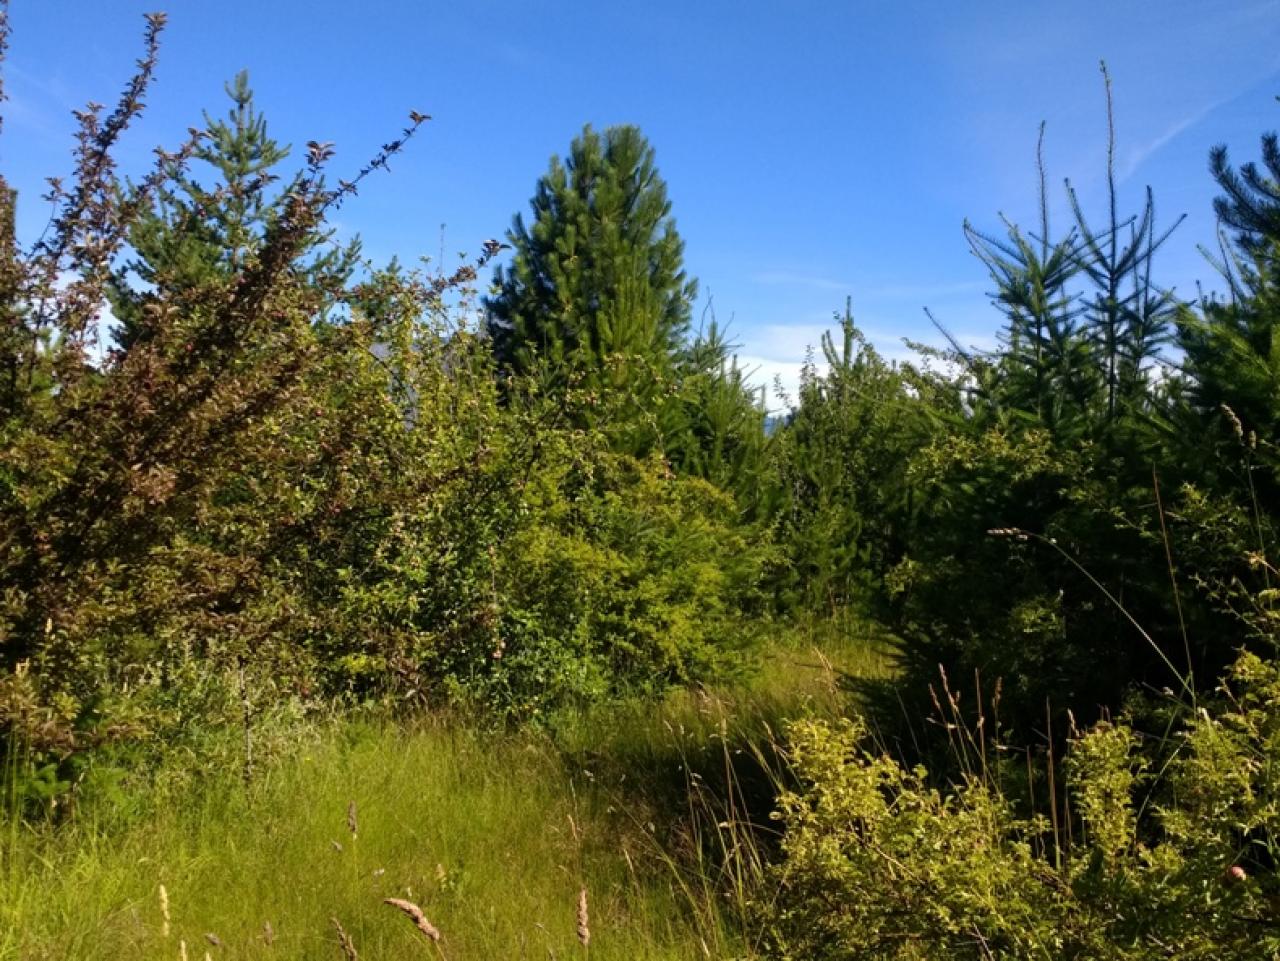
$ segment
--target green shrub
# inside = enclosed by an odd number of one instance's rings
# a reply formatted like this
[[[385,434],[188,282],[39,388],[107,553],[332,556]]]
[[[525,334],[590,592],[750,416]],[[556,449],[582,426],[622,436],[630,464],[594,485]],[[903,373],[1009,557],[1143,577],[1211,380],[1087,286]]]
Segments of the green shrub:
[[[790,727],[790,756],[802,785],[780,797],[784,857],[761,904],[773,957],[792,959],[1066,958],[1153,959],[1268,958],[1280,951],[1279,879],[1276,873],[1280,809],[1280,663],[1242,655],[1212,703],[1187,712],[1176,731],[1150,744],[1126,723],[1101,723],[1071,739],[1065,756],[1063,797],[1041,801],[1039,813],[1021,814],[995,775],[982,769],[946,787],[935,786],[923,768],[908,769],[870,744],[865,725],[804,722]]]
[[[753,635],[743,620],[754,604],[766,551],[731,499],[706,482],[673,476],[663,460],[633,461],[609,453],[620,425],[604,421],[628,404],[600,369],[574,397],[600,416],[574,418],[573,404],[540,391],[536,377],[496,376],[492,340],[476,335],[477,275],[501,245],[451,272],[370,266],[355,245],[335,246],[328,217],[428,119],[418,112],[351,182],[325,179],[332,147],[314,141],[291,172],[288,150],[270,138],[244,74],[226,88],[233,105],[134,183],[119,175],[112,156],[119,136],[141,113],[166,18],[151,14],[139,72],[112,114],[96,106],[79,115],[77,178],[53,193],[57,212],[45,239],[24,250],[13,231],[14,196],[0,184],[0,559],[0,756],[23,770],[21,796],[49,797],[78,782],[90,755],[111,745],[179,743],[200,724],[256,724],[271,708],[301,701],[468,702],[522,718],[553,704],[704,678],[726,666]],[[728,385],[750,427],[756,413],[738,378]],[[99,324],[109,302],[120,324],[110,331]],[[708,387],[717,352],[703,350]]]
[[[739,666],[761,626],[751,616],[761,609],[763,572],[771,553],[763,538],[740,521],[734,498],[701,479],[677,476],[659,459],[637,460],[599,450],[584,456],[549,458],[528,483],[516,527],[494,550],[490,622],[470,643],[484,645],[483,656],[462,669],[455,650],[441,668],[457,677],[463,698],[477,698],[502,712],[525,716],[565,702],[584,702],[623,692],[656,692],[672,684],[709,680]],[[580,449],[591,441],[573,434],[562,441]]]

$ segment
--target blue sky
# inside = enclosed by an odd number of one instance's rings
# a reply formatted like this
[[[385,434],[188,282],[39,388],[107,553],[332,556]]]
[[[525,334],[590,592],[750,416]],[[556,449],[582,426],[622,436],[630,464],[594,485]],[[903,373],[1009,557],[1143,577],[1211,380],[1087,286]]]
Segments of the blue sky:
[[[1069,3],[1028,0],[864,0],[860,3],[724,2],[569,3],[558,0],[370,0],[358,6],[345,0],[14,0],[0,166],[21,191],[19,229],[30,239],[48,217],[37,197],[45,175],[67,173],[72,109],[91,99],[112,103],[137,57],[144,10],[165,8],[171,17],[148,113],[125,143],[124,164],[144,165],[151,146],[175,144],[203,110],[224,111],[223,82],[246,67],[276,138],[300,146],[311,139],[337,142],[336,174],[357,167],[417,109],[434,116],[420,140],[341,212],[343,230],[360,233],[374,257],[410,259],[444,249],[473,251],[508,227],[553,153],[563,153],[583,124],[637,123],[653,142],[686,246],[686,262],[754,367],[790,380],[804,354],[850,295],[857,321],[883,351],[900,356],[902,338],[937,340],[922,310],[926,305],[967,344],[991,345],[999,319],[985,301],[986,278],[960,233],[963,219],[998,230],[1000,211],[1031,227],[1036,211],[1034,154],[1038,124],[1047,121],[1046,151],[1058,225],[1067,224],[1061,179],[1071,177],[1089,210],[1101,210],[1106,139],[1099,59],[1107,60],[1114,79],[1122,205],[1135,210],[1150,183],[1163,222],[1189,214],[1158,262],[1157,277],[1189,294],[1196,280],[1215,280],[1196,248],[1214,237],[1207,149],[1226,142],[1237,162],[1257,158],[1259,134],[1280,126],[1280,0],[1079,0]]]

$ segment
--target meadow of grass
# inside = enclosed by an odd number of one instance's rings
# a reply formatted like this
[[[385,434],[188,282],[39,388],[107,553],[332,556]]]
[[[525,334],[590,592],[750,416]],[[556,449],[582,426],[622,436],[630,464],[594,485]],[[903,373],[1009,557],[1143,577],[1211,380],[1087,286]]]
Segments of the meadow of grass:
[[[761,857],[776,770],[775,733],[784,717],[838,714],[846,705],[848,677],[881,675],[890,668],[886,649],[858,620],[800,628],[769,649],[749,679],[721,689],[678,692],[663,702],[623,702],[556,717],[540,731],[500,732],[452,717],[430,716],[408,723],[348,718],[297,726],[247,789],[230,763],[197,778],[179,773],[120,788],[114,800],[86,803],[56,824],[8,823],[0,881],[0,959],[160,959],[211,958],[342,958],[336,919],[362,958],[734,958],[755,953],[744,905]],[[415,902],[443,937],[431,942],[387,898]],[[588,943],[583,943],[578,899],[586,890]]]

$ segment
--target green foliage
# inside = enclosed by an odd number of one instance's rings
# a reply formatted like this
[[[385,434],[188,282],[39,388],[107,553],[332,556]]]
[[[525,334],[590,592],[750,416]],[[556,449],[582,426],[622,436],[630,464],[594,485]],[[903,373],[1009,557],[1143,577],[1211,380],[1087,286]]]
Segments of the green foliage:
[[[917,503],[902,539],[906,546],[887,584],[896,628],[903,637],[909,705],[927,705],[927,689],[942,664],[951,675],[1004,680],[1007,717],[1024,733],[1070,707],[1083,719],[1120,704],[1129,685],[1179,686],[1182,674],[1210,684],[1246,638],[1238,623],[1201,589],[1211,567],[1222,572],[1243,558],[1238,541],[1211,561],[1201,551],[1215,536],[1184,522],[1193,487],[1230,498],[1249,497],[1251,480],[1216,463],[1188,401],[1202,388],[1171,373],[1159,350],[1173,336],[1179,305],[1154,279],[1155,257],[1171,230],[1157,230],[1151,193],[1135,216],[1123,218],[1118,211],[1112,132],[1107,165],[1108,203],[1102,228],[1092,226],[1068,186],[1074,223],[1064,237],[1051,234],[1044,163],[1039,163],[1041,219],[1033,234],[1007,222],[1007,238],[995,238],[966,225],[969,242],[995,282],[993,303],[1004,319],[1003,344],[988,354],[952,345],[951,402],[933,403],[944,419],[905,472]],[[1180,555],[1188,539],[1198,541],[1195,558]]]
[[[791,757],[802,786],[780,797],[784,855],[764,906],[770,921],[771,957],[808,959],[1095,958],[1120,959],[1270,957],[1280,948],[1275,926],[1276,846],[1280,828],[1280,783],[1274,774],[1280,756],[1280,668],[1248,655],[1237,663],[1213,707],[1189,714],[1180,730],[1144,753],[1139,736],[1125,724],[1100,724],[1071,740],[1065,760],[1065,804],[1051,814],[1020,815],[995,775],[981,770],[945,788],[933,786],[924,768],[909,769],[869,745],[865,726],[806,722],[791,727]],[[1056,838],[1056,862],[1045,858],[1046,837]]]
[[[654,151],[635,126],[610,127],[602,135],[587,127],[573,142],[566,162],[554,157],[532,200],[532,222],[518,215],[508,237],[514,248],[512,264],[497,271],[494,296],[487,300],[488,330],[501,366],[514,373],[537,374],[554,393],[573,385],[585,392],[587,404],[601,411],[592,421],[639,432],[620,440],[626,450],[643,454],[655,444],[655,408],[674,381],[676,355],[686,336],[697,283],[687,279],[683,265],[683,242],[677,233],[665,185],[655,168]]]
[[[790,728],[791,760],[803,782],[802,790],[781,795],[784,861],[777,870],[778,901],[771,930],[772,952],[775,957],[815,959],[983,957],[979,944],[992,948],[987,957],[1015,957],[1037,937],[1031,905],[1044,895],[1044,884],[1035,884],[1042,870],[1027,843],[1004,843],[992,827],[1019,828],[1003,799],[976,783],[952,796],[928,787],[924,769],[908,770],[889,758],[859,746],[866,730],[855,725],[834,727],[825,722],[803,722]]]
[[[82,115],[79,180],[62,193],[50,238],[24,252],[9,237],[4,279],[6,406],[0,425],[0,747],[32,768],[32,793],[72,785],[88,755],[111,744],[175,737],[190,723],[224,721],[238,705],[248,769],[255,716],[294,695],[423,704],[457,699],[520,718],[565,701],[706,678],[754,635],[746,627],[767,553],[730,498],[705,482],[672,475],[664,462],[613,456],[629,391],[602,368],[584,369],[578,396],[607,416],[585,422],[538,376],[496,371],[489,341],[461,319],[474,316],[477,272],[498,249],[445,275],[358,263],[355,246],[332,251],[326,218],[426,120],[420,115],[352,181],[325,184],[330,145],[311,142],[302,169],[280,173],[288,152],[269,138],[243,74],[227,89],[234,105],[135,184],[119,179],[110,156],[117,136],[141,109],[163,17],[153,17],[142,71],[113,116]],[[687,364],[691,385],[677,406],[689,432],[708,397],[705,470],[724,478],[755,412],[737,375],[725,375],[741,406],[728,414],[710,407],[723,345],[676,356],[693,289],[679,270],[680,247],[649,149],[633,130],[582,147],[606,220],[633,204],[657,245],[654,270],[675,285],[668,295],[649,287],[632,313],[639,275],[619,267],[636,228],[600,227],[617,245],[592,277],[617,279],[627,293],[598,315],[618,319],[618,342],[591,341],[601,363],[638,345],[622,319],[647,316],[648,341],[668,371]],[[241,679],[231,697],[201,699],[199,670]],[[108,300],[122,320],[113,350],[99,351],[101,311]],[[602,164],[630,172],[606,184]]]
[[[270,228],[282,220],[285,200],[302,185],[301,172],[279,187],[280,168],[291,152],[269,136],[265,119],[255,108],[247,73],[241,72],[225,89],[233,104],[226,119],[205,118],[201,137],[191,156],[217,179],[211,186],[204,186],[191,170],[176,170],[170,182],[157,185],[147,207],[140,211],[128,231],[132,255],[110,280],[106,293],[118,326],[111,334],[118,345],[127,348],[135,339],[147,337],[155,304],[159,303],[157,287],[169,292],[181,289],[193,292],[230,278],[260,252]],[[331,234],[317,231],[307,237],[296,254],[297,266],[306,270],[313,286],[331,290],[345,283],[357,260],[358,244],[324,249],[332,240]]]
[[[913,508],[913,486],[906,472],[914,451],[932,435],[933,420],[921,392],[929,390],[926,381],[883,361],[854,325],[848,304],[839,320],[839,345],[829,332],[820,344],[828,372],[822,375],[812,354],[803,368],[798,403],[780,434],[771,456],[773,505],[780,543],[788,550],[790,563],[779,577],[778,590],[784,607],[832,610],[865,599],[869,590],[879,586],[904,549],[903,537]]]
[[[705,479],[737,495],[745,513],[755,518],[768,513],[765,422],[766,414],[758,391],[748,383],[746,372],[740,367],[724,332],[714,319],[679,354],[677,372],[679,387],[674,399],[661,410],[664,451],[676,471]]]
[[[1236,231],[1236,242],[1245,251],[1265,253],[1280,234],[1280,190],[1276,187],[1280,180],[1280,139],[1274,131],[1261,137],[1261,150],[1264,169],[1260,170],[1254,162],[1245,163],[1238,172],[1230,167],[1226,146],[1214,147],[1210,155],[1210,170],[1224,193],[1214,202],[1214,210],[1223,224]]]
[[[604,451],[583,455],[584,437],[569,437],[565,442],[578,447],[573,457],[552,457],[531,477],[519,508],[523,519],[492,552],[491,604],[486,634],[467,642],[485,644],[483,661],[464,666],[453,659],[467,650],[447,651],[440,669],[461,681],[460,697],[479,700],[492,710],[523,718],[566,703],[581,703],[625,692],[657,692],[672,684],[699,681],[737,671],[761,628],[751,620],[761,610],[761,579],[771,553],[755,531],[740,524],[734,499],[703,480],[675,475],[656,457],[643,462]]]
[[[10,303],[15,321],[31,333],[14,364],[17,402],[5,420],[0,528],[5,671],[27,672],[39,696],[6,704],[12,730],[37,735],[28,747],[62,756],[130,731],[110,703],[144,676],[161,674],[192,654],[216,668],[253,659],[303,683],[314,663],[301,654],[324,650],[352,613],[341,572],[359,557],[365,592],[383,587],[389,569],[371,560],[400,551],[399,528],[440,515],[484,439],[475,426],[480,397],[452,412],[449,430],[428,402],[459,401],[476,388],[494,398],[491,377],[467,378],[480,368],[460,361],[447,371],[442,359],[447,342],[440,289],[417,277],[382,272],[349,289],[340,283],[345,270],[311,254],[324,235],[323,214],[354,188],[327,189],[320,173],[327,149],[312,144],[308,164],[279,198],[266,194],[279,153],[265,138],[242,79],[235,89],[235,129],[221,123],[193,139],[136,187],[119,183],[106,162],[87,168],[78,187],[66,195],[54,237],[18,258],[20,284]],[[110,289],[128,321],[117,349],[89,364],[96,312]],[[207,193],[196,188],[183,171],[198,156],[227,173],[227,182]],[[131,243],[133,272],[148,286],[135,295],[127,275],[106,268]],[[93,114],[84,115],[83,148],[110,156]],[[385,632],[361,630],[360,645],[384,642]],[[68,270],[78,279],[64,289],[53,281]],[[405,397],[412,396],[418,418],[406,416]]]
[[[1092,227],[1069,181],[1066,188],[1075,223],[1065,236],[1055,241],[1051,232],[1046,172],[1042,154],[1044,127],[1037,152],[1040,222],[1031,236],[1006,220],[1008,239],[993,238],[966,223],[965,230],[972,250],[987,268],[996,286],[992,301],[1005,319],[1004,348],[992,357],[977,358],[951,340],[956,353],[973,377],[971,397],[979,414],[1042,423],[1061,441],[1093,440],[1119,450],[1131,439],[1134,421],[1149,413],[1156,398],[1152,377],[1161,360],[1160,349],[1171,340],[1177,300],[1153,281],[1154,256],[1183,219],[1158,232],[1152,191],[1138,214],[1121,220],[1118,207],[1115,167],[1115,139],[1110,80],[1104,63],[1108,123],[1107,214],[1103,228]]]
[[[497,268],[492,296],[486,300],[486,327],[500,370],[508,376],[529,378],[567,409],[572,425],[604,433],[615,451],[642,457],[659,450],[678,468],[754,498],[757,486],[753,481],[764,444],[763,411],[731,356],[731,347],[714,321],[689,340],[691,311],[697,288],[683,267],[683,242],[676,229],[665,185],[657,171],[654,151],[637,128],[623,125],[597,133],[588,126],[573,142],[567,160],[553,158],[531,201],[531,223],[518,214],[507,238],[514,250],[510,264]]]
[[[1263,137],[1262,152],[1267,175],[1248,162],[1238,173],[1229,166],[1225,147],[1211,153],[1211,168],[1223,194],[1214,205],[1221,221],[1238,232],[1231,242],[1223,240],[1223,260],[1217,264],[1228,287],[1227,299],[1206,298],[1198,311],[1188,308],[1179,314],[1178,343],[1185,354],[1189,405],[1196,416],[1188,419],[1206,434],[1196,466],[1206,474],[1218,474],[1217,460],[1225,456],[1228,466],[1240,462],[1235,453],[1241,442],[1265,448],[1274,443],[1280,431],[1280,198],[1276,196],[1275,178],[1280,176],[1280,155],[1275,133]],[[1280,509],[1280,494],[1270,477],[1251,478],[1229,468],[1216,486],[1225,487],[1228,480],[1259,498],[1270,515]]]
[[[680,738],[719,726],[680,761],[637,736],[629,749],[654,803],[725,804],[727,817],[673,836],[707,892],[716,870],[739,905],[773,851],[751,821],[781,785],[782,858],[758,898],[776,957],[1210,957],[1280,949],[1274,943],[1280,677],[1274,660],[1280,575],[1273,566],[1280,502],[1276,137],[1263,138],[1264,173],[1214,152],[1229,298],[1181,305],[1153,279],[1161,244],[1151,192],[1133,218],[1119,216],[1111,134],[1106,217],[1096,228],[1068,186],[1073,225],[1052,236],[1042,161],[1039,231],[965,232],[995,284],[993,303],[1004,324],[999,349],[927,351],[921,364],[887,363],[855,328],[849,304],[805,366],[795,408],[771,437],[762,403],[716,320],[690,336],[694,292],[653,150],[634,126],[584,131],[538,183],[529,221],[517,217],[479,328],[478,273],[506,244],[449,274],[362,262],[358,245],[335,246],[329,216],[426,121],[420,114],[351,181],[325,179],[332,146],[312,141],[297,162],[268,133],[243,74],[226,88],[233,106],[134,182],[115,169],[114,144],[144,106],[164,17],[152,14],[139,72],[115,109],[81,112],[72,182],[52,187],[56,212],[47,235],[27,250],[13,236],[13,193],[0,181],[0,748],[9,803],[24,815],[55,813],[71,825],[83,796],[140,811],[135,779],[180,770],[185,791],[206,771],[238,768],[249,798],[264,789],[254,767],[295,763],[287,734],[318,705],[477,709],[488,721],[540,722],[595,767],[590,719],[612,697],[644,713],[662,692],[744,671],[768,631],[848,639],[849,611],[877,610],[900,636],[894,672],[876,657],[875,681],[911,725],[941,672],[952,715],[912,742],[913,768],[869,744],[870,729],[894,739],[893,718],[792,727],[795,782],[769,780],[769,747],[732,757],[721,700],[687,691]],[[999,686],[1002,713],[970,730],[947,676]],[[797,711],[838,701],[839,672],[820,650],[822,691]],[[1175,334],[1186,362],[1175,372],[1160,352]],[[104,347],[104,309],[120,321]]]

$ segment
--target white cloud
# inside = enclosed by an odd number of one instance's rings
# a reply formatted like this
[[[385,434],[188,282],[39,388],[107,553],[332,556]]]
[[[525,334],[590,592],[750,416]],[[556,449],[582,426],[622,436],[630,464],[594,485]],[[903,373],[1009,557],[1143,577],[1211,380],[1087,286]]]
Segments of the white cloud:
[[[808,321],[792,324],[769,324],[754,326],[733,339],[741,342],[743,350],[760,357],[768,357],[791,360],[802,360],[807,348],[819,349],[823,333],[833,327],[831,314],[826,313],[820,321]]]
[[[744,352],[738,354],[738,364],[753,385],[766,387],[766,407],[772,414],[787,410],[787,404],[777,394],[775,385],[779,385],[792,403],[796,401],[807,349],[811,346],[815,353],[815,367],[819,375],[825,375],[829,369],[820,347],[822,333],[836,326],[829,325],[772,325],[764,327],[745,340]],[[867,341],[884,360],[897,363],[922,361],[919,355],[907,345],[902,337],[874,330],[865,330]],[[956,339],[962,346],[980,351],[995,350],[1000,343],[993,334],[956,333]],[[928,345],[946,348],[947,344],[941,334],[919,339]]]
[[[768,411],[774,414],[788,410],[788,403],[778,396],[776,387],[780,385],[790,403],[794,404],[798,398],[803,360],[786,360],[741,354],[738,358],[739,367],[745,372],[750,383],[765,387],[765,404]],[[827,364],[821,364],[817,366],[819,374],[826,374]]]
[[[788,271],[764,271],[751,276],[752,281],[758,284],[773,286],[804,287],[811,289],[849,291],[852,285],[847,282],[827,277]]]

